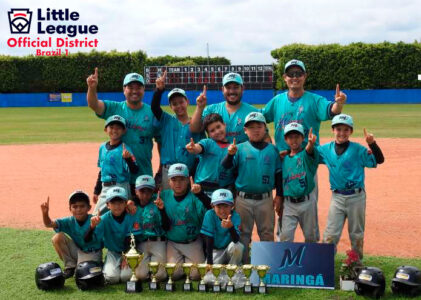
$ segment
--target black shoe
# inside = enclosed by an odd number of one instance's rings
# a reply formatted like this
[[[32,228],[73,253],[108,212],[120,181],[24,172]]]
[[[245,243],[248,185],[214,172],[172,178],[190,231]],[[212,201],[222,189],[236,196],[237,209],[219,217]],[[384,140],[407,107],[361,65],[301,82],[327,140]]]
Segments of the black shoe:
[[[75,268],[66,268],[63,272],[64,278],[67,279],[73,276],[75,272]]]

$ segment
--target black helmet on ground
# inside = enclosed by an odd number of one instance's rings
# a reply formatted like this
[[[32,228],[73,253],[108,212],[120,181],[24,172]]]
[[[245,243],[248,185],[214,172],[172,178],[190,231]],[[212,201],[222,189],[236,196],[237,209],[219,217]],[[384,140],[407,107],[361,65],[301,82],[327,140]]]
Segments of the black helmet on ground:
[[[99,288],[103,287],[105,282],[104,277],[102,271],[102,265],[100,262],[92,261],[87,261],[81,263],[77,266],[75,274],[75,278],[76,284],[80,290],[86,290]]]
[[[58,289],[63,288],[65,280],[62,270],[58,264],[54,262],[48,262],[42,264],[38,266],[35,272],[35,281],[38,288],[42,290],[47,290]]]
[[[421,294],[421,271],[417,268],[413,266],[399,266],[396,270],[394,276],[392,280],[391,287],[393,294],[400,294],[408,296],[414,297]]]
[[[373,267],[363,267],[359,272],[356,280],[355,281],[355,291],[357,295],[362,295],[372,297],[377,299],[381,297],[384,293],[385,289],[385,278],[383,272],[379,268]]]

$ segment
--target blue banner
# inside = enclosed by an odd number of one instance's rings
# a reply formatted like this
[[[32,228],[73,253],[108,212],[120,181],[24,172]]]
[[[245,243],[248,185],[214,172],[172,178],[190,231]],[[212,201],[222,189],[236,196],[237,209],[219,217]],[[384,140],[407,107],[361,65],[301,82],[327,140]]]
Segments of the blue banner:
[[[251,263],[256,266],[259,265],[268,265],[270,268],[264,279],[265,283],[270,287],[295,287],[325,289],[334,289],[334,244],[304,243],[278,242],[253,242],[251,250]],[[259,284],[259,278],[256,271],[252,273],[251,280],[252,284],[256,286]]]

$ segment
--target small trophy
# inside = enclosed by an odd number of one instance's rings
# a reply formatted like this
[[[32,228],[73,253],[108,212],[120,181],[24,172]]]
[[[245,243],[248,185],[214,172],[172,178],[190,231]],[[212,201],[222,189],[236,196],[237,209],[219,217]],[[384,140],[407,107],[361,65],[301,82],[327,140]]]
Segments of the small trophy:
[[[252,293],[253,291],[252,286],[250,281],[250,277],[252,273],[254,266],[250,264],[245,264],[247,265],[243,265],[242,268],[243,274],[245,275],[246,279],[246,281],[243,289],[244,293]]]
[[[190,279],[190,273],[193,266],[193,263],[183,263],[182,266],[184,273],[186,276],[186,280],[183,285],[183,291],[192,291],[192,283]]]
[[[214,264],[210,267],[212,267],[212,272],[215,277],[215,280],[213,286],[213,292],[220,292],[221,290],[221,286],[219,281],[218,280],[220,274],[224,267],[223,265],[219,264]]]
[[[128,293],[135,293],[140,292],[142,291],[142,287],[141,282],[139,282],[135,274],[135,270],[138,265],[140,264],[143,259],[144,254],[139,254],[136,249],[135,244],[135,239],[133,234],[131,233],[130,249],[127,253],[123,254],[122,254],[132,272],[132,276],[128,282],[126,282],[126,290],[124,290]]]
[[[165,290],[171,292],[175,291],[175,285],[173,281],[172,280],[172,276],[174,272],[177,265],[176,263],[166,263],[165,268],[167,272],[168,276],[168,281],[165,285]]]
[[[204,281],[204,277],[206,274],[209,268],[209,265],[207,264],[196,264],[197,268],[200,275],[201,281],[199,282],[198,289],[199,292],[205,292],[207,291],[207,287]]]
[[[235,274],[235,273],[238,268],[237,266],[232,264],[229,264],[225,266],[226,271],[227,275],[229,278],[229,280],[226,287],[226,292],[229,293],[234,293],[235,291],[234,282],[233,284],[232,278]]]
[[[260,279],[260,283],[258,288],[258,292],[261,294],[266,294],[267,292],[267,287],[265,283],[264,282],[264,278],[270,267],[266,265],[259,265],[255,268],[257,272]]]
[[[149,289],[152,290],[158,290],[159,288],[158,281],[157,283],[156,275],[160,266],[160,263],[158,262],[149,262],[149,268],[151,272],[151,280],[149,284]]]

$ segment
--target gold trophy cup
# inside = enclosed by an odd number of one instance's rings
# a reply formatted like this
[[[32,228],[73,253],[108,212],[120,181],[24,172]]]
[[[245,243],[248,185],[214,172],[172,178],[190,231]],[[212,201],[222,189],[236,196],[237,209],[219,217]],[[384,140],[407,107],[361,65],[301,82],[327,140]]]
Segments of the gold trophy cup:
[[[226,292],[229,293],[234,293],[235,291],[234,284],[232,280],[232,278],[235,274],[236,270],[237,272],[238,267],[237,265],[229,264],[225,266],[225,268],[227,275],[229,278],[229,280],[226,287]]]
[[[252,293],[253,291],[252,286],[250,282],[250,277],[252,273],[254,266],[250,264],[245,264],[247,265],[243,265],[242,268],[243,274],[244,274],[246,278],[246,282],[243,289],[244,293]]]
[[[264,277],[265,277],[267,272],[269,271],[270,267],[266,265],[259,265],[255,267],[255,269],[260,279],[260,283],[258,288],[258,292],[261,294],[266,294],[267,292],[267,287],[265,283],[264,282]]]
[[[205,292],[207,291],[207,287],[204,281],[204,277],[209,269],[209,265],[207,264],[197,264],[196,266],[200,275],[201,281],[199,282],[198,289],[199,292]]]
[[[167,272],[168,276],[168,281],[165,286],[165,290],[171,292],[175,291],[175,285],[173,281],[172,280],[172,276],[174,272],[177,265],[176,263],[166,263],[165,268]]]
[[[224,267],[223,265],[219,264],[213,264],[211,267],[212,272],[215,277],[215,280],[213,286],[213,292],[220,292],[221,290],[221,286],[219,281],[218,280],[220,274]]]
[[[142,262],[144,255],[145,254],[139,254],[136,249],[135,244],[135,239],[133,234],[131,233],[130,249],[127,253],[123,254],[122,254],[132,272],[132,276],[128,282],[126,284],[126,292],[129,293],[133,293],[140,292],[142,291],[142,287],[141,282],[139,282],[135,274],[135,270],[140,263]]]
[[[158,281],[157,283],[156,275],[161,264],[158,262],[149,262],[149,267],[151,274],[151,280],[149,284],[149,289],[152,290],[158,290],[159,288]]]
[[[182,265],[183,271],[186,276],[186,280],[183,285],[183,291],[192,291],[192,283],[190,279],[190,275],[192,267],[193,267],[193,263],[183,263]]]

